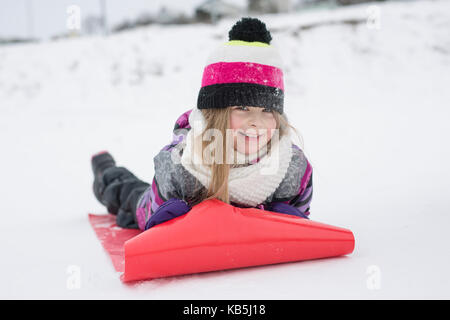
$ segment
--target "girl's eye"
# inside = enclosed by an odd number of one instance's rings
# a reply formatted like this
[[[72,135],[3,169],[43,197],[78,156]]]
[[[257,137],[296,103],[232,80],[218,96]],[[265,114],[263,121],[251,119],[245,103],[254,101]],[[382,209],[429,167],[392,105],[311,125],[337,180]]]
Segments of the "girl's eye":
[[[245,106],[240,106],[236,108],[236,109],[240,110],[244,110],[244,107],[247,111],[247,107]],[[264,108],[263,111],[264,112],[272,113],[272,110],[267,108]]]

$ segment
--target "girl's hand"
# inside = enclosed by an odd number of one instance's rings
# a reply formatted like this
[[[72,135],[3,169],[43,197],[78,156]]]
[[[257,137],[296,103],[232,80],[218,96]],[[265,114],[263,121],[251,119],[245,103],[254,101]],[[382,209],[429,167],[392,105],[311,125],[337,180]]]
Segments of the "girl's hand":
[[[184,200],[176,198],[171,198],[162,204],[158,208],[149,219],[146,223],[145,230],[146,230],[154,226],[185,214],[191,210],[191,206],[188,205]]]
[[[309,219],[308,217],[297,208],[293,206],[283,202],[274,202],[270,203],[265,206],[265,210],[292,215],[299,216],[299,217]]]

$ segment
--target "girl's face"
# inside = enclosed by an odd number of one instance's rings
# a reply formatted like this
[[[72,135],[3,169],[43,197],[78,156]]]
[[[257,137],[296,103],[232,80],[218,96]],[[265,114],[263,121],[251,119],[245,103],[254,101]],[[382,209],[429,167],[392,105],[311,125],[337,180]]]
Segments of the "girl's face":
[[[271,110],[261,107],[237,106],[232,106],[230,117],[230,126],[233,131],[234,143],[234,149],[244,154],[253,154],[266,145],[272,137],[276,128],[276,120]]]

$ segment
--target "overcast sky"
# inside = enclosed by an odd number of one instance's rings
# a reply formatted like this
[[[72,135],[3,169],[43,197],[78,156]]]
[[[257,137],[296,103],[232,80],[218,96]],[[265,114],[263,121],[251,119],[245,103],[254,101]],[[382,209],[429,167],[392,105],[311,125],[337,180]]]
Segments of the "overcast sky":
[[[0,0],[0,38],[19,37],[34,37],[44,39],[48,38],[53,35],[67,32],[66,23],[69,15],[66,11],[69,6],[76,5],[80,7],[81,11],[81,20],[90,15],[100,13],[100,0]],[[134,19],[140,14],[146,12],[153,13],[158,11],[163,4],[166,8],[180,11],[190,15],[194,12],[194,8],[199,4],[203,3],[205,0],[106,0],[107,8],[107,18],[109,27],[116,25],[125,19]],[[247,0],[227,0],[227,2],[244,5]],[[27,18],[32,15],[32,19]]]

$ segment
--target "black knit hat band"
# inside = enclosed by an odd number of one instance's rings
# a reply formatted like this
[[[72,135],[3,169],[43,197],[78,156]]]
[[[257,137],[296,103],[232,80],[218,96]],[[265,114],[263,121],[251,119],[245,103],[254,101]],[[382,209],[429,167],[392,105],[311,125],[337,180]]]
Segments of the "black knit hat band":
[[[283,111],[284,92],[278,88],[258,84],[246,83],[227,83],[225,84],[218,84],[206,86],[201,88],[198,97],[197,105],[198,109],[221,108],[225,108],[231,106],[245,106],[264,107],[278,112],[282,115]]]

